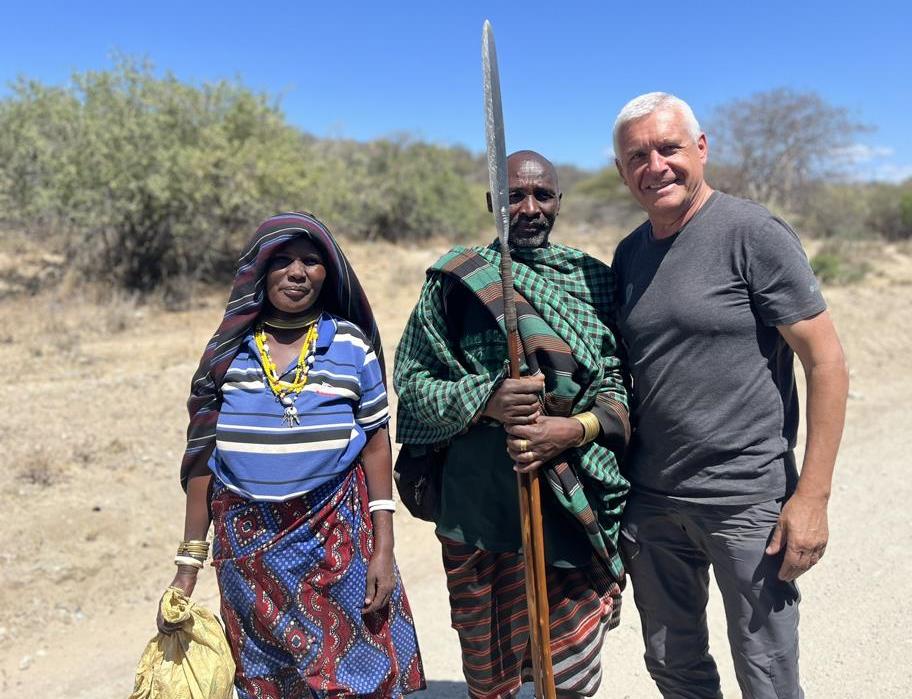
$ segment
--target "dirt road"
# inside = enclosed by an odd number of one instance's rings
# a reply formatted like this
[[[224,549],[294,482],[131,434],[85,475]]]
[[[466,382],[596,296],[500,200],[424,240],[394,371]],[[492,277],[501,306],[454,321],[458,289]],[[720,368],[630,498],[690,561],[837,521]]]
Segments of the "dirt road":
[[[187,312],[165,313],[110,294],[103,305],[61,291],[0,301],[0,344],[6,351],[9,378],[0,387],[3,420],[0,480],[3,508],[0,527],[0,697],[122,699],[130,692],[135,663],[152,633],[155,602],[174,571],[169,561],[181,532],[183,502],[176,476],[183,443],[185,390],[201,349],[218,320],[222,299],[212,298]],[[822,563],[802,580],[802,679],[809,697],[912,697],[912,683],[905,668],[912,650],[910,594],[912,530],[909,525],[912,371],[906,358],[912,337],[912,262],[907,254],[888,248],[863,286],[825,289],[852,366],[852,396],[831,506],[831,544]],[[450,629],[443,573],[431,526],[397,513],[397,554],[415,614],[432,697],[465,697],[455,633]],[[389,362],[426,268],[442,248],[404,249],[365,244],[347,246],[377,309]],[[631,594],[626,595],[622,626],[608,636],[604,647],[605,679],[598,697],[657,697],[641,662],[642,642]],[[728,655],[721,605],[715,595],[710,602],[711,646],[722,670],[726,697],[738,695]],[[218,606],[212,570],[203,573],[196,600]],[[612,241],[584,237],[575,243],[609,260]]]

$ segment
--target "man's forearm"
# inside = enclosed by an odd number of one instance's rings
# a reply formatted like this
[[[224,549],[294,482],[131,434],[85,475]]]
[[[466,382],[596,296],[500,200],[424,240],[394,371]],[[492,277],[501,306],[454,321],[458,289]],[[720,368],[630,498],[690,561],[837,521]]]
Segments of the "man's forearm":
[[[801,495],[826,499],[830,494],[833,472],[844,425],[848,387],[848,371],[843,361],[833,361],[812,366],[806,370],[807,397],[806,401],[807,431],[805,454],[797,490]]]

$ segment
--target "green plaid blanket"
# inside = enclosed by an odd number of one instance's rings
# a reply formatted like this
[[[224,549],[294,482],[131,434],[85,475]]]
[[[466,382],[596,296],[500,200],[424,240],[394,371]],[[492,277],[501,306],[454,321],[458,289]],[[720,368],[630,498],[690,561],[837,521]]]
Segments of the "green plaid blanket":
[[[550,414],[567,415],[591,409],[600,399],[628,405],[615,338],[609,326],[613,289],[612,273],[606,265],[576,249],[552,243],[549,247],[513,250],[513,269],[520,331],[526,353],[527,371],[541,370],[546,376],[545,406]],[[431,444],[445,441],[471,427],[473,419],[508,372],[506,356],[483,367],[464,367],[450,340],[444,309],[444,296],[447,283],[463,283],[489,308],[503,330],[502,302],[499,289],[499,245],[497,241],[485,248],[453,248],[428,270],[428,277],[395,354],[394,384],[398,395],[397,441],[410,444]],[[617,580],[623,580],[623,568],[616,548],[620,516],[629,484],[620,474],[615,454],[597,442],[564,453],[564,462],[549,465],[544,473],[559,502],[582,524],[597,556]]]

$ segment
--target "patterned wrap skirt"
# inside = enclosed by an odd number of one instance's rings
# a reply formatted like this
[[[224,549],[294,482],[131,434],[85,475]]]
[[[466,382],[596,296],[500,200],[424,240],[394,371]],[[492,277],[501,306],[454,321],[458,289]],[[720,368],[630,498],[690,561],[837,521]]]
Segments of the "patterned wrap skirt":
[[[363,469],[359,466],[303,496],[284,502],[253,501],[236,495],[214,478],[211,505],[215,531],[213,552],[221,598],[221,612],[237,669],[235,683],[240,699],[296,699],[308,697],[397,697],[426,687],[412,616],[398,571],[391,601],[386,608],[364,617],[361,612],[366,590],[366,574],[373,547],[373,525],[367,509],[367,493]]]
[[[450,600],[452,625],[458,634],[462,650],[463,668],[470,696],[477,699],[505,699],[517,695],[523,682],[533,681],[524,566],[522,554],[489,552],[437,535],[441,542]],[[605,632],[619,624],[621,588],[599,565],[591,565],[585,568],[546,568],[549,604],[552,662],[558,695],[566,694],[593,696],[602,682],[600,654]]]

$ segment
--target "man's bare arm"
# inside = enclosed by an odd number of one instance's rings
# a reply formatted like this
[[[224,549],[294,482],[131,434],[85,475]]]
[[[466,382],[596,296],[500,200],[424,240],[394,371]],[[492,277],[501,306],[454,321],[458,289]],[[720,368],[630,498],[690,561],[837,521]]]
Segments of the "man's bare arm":
[[[778,328],[784,339],[798,356],[805,373],[807,390],[806,402],[807,436],[804,459],[798,484],[794,493],[784,506],[766,553],[777,554],[784,548],[785,553],[778,577],[783,580],[793,580],[813,566],[823,556],[828,540],[827,509],[836,457],[843,430],[848,386],[848,372],[842,347],[829,314],[825,311],[809,319]]]

